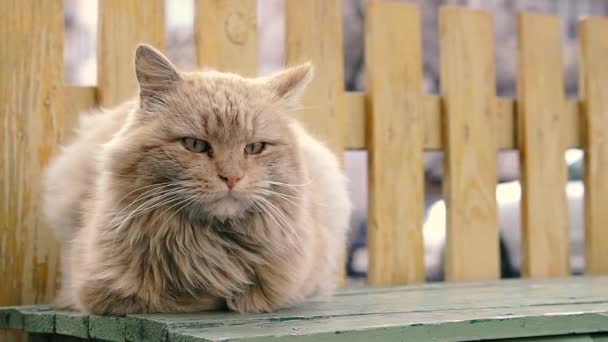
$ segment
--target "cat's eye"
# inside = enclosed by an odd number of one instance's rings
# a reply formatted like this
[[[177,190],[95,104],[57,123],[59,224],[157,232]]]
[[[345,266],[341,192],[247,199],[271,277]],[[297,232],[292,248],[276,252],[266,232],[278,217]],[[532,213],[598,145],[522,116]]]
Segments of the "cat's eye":
[[[210,151],[211,147],[209,143],[203,140],[189,137],[185,137],[187,138],[182,138],[182,144],[183,144],[185,148],[192,152],[197,153],[205,153]]]
[[[255,143],[251,143],[245,146],[245,152],[247,155],[251,155],[260,154],[264,149],[266,145],[266,143],[262,142],[257,142]]]

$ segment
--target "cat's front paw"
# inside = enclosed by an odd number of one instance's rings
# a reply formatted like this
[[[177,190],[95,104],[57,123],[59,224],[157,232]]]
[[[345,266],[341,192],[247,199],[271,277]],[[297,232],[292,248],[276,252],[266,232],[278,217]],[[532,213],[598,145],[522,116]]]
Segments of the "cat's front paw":
[[[235,295],[234,297],[227,299],[227,305],[230,310],[235,311],[241,313],[266,313],[275,311],[277,308],[273,305],[259,288],[255,288],[243,293]]]

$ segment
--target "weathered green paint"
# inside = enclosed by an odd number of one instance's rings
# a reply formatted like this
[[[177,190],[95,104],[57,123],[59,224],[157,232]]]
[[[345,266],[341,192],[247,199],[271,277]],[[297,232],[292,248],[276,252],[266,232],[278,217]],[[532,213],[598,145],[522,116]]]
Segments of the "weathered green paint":
[[[52,310],[46,306],[0,308],[0,327],[11,327],[33,332],[55,332],[61,336],[92,338],[109,341],[180,342],[231,340],[240,341],[338,341],[353,342],[374,340],[407,342],[432,340],[438,342],[508,339],[514,342],[536,341],[555,342],[608,342],[608,277],[582,277],[576,278],[545,280],[524,280],[468,284],[432,284],[421,286],[347,289],[340,291],[331,301],[312,303],[270,314],[242,315],[226,312],[215,312],[195,314],[160,314],[113,317],[88,316],[76,313]]]
[[[55,325],[55,316],[46,311],[36,312],[28,312],[23,315],[24,319],[24,329],[29,332],[40,333],[54,333]]]
[[[123,317],[97,316],[91,315],[89,318],[89,335],[93,338],[116,342],[121,342],[126,340],[125,334],[126,330],[125,322],[127,318]]]
[[[34,305],[30,306],[22,306],[8,307],[0,308],[0,328],[4,328],[17,329],[21,330],[25,328],[25,319],[26,315],[31,314],[37,312],[46,312],[51,309],[49,305]],[[36,325],[29,324],[33,327]]]
[[[83,314],[71,312],[63,311],[55,311],[55,331],[59,334],[78,337],[83,338],[89,338],[89,316]]]
[[[602,313],[576,314],[577,310],[588,311],[595,310],[595,305],[583,306],[554,307],[547,313],[562,312],[573,313],[568,315],[547,316],[544,306],[529,309],[512,315],[500,309],[469,310],[459,310],[455,312],[436,312],[385,314],[335,317],[323,319],[229,325],[215,328],[182,330],[177,330],[170,333],[170,337],[177,340],[177,336],[190,337],[179,341],[212,341],[225,339],[243,341],[286,340],[307,341],[324,340],[352,342],[380,340],[389,342],[428,341],[466,341],[476,339],[487,339],[553,335],[605,331],[608,327],[608,306],[604,305]],[[480,317],[471,320],[470,317]]]
[[[141,320],[138,316],[134,315],[135,316],[129,316],[126,318],[125,325],[126,333],[125,331],[126,336],[126,340],[135,342],[144,341],[143,334],[143,328]]]

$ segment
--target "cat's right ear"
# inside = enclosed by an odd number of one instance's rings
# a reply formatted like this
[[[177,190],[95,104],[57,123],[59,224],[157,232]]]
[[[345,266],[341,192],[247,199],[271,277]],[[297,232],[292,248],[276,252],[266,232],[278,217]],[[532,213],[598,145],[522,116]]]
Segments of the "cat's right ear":
[[[136,76],[139,84],[141,103],[144,107],[147,103],[154,102],[163,102],[162,98],[165,92],[175,85],[181,79],[177,70],[169,60],[160,52],[151,46],[145,44],[141,44],[136,48],[135,59],[135,66]]]
[[[314,70],[312,63],[306,63],[293,67],[289,68],[278,73],[262,79],[265,83],[277,97],[281,98],[293,103],[297,103],[308,85],[313,80]]]

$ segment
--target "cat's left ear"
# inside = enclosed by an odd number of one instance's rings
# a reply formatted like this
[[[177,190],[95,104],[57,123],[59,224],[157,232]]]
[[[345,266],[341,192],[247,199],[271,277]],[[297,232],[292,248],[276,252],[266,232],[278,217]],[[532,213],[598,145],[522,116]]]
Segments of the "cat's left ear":
[[[143,106],[147,102],[161,99],[165,92],[172,87],[180,80],[180,76],[177,70],[169,60],[160,52],[151,46],[145,44],[141,44],[136,48],[135,59],[135,66],[136,76],[139,84],[141,101]]]
[[[312,80],[314,76],[314,67],[310,62],[289,68],[274,75],[267,77],[264,82],[276,96],[291,102],[298,102],[307,86]]]

